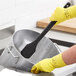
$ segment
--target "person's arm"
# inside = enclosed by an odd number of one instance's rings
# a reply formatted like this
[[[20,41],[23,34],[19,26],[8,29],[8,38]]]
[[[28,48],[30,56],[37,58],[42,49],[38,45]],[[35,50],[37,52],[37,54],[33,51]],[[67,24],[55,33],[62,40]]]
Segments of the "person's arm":
[[[76,5],[66,8],[58,7],[56,9],[50,18],[50,21],[57,21],[56,25],[57,24],[58,24],[66,20],[68,20],[72,18],[76,17]]]
[[[62,54],[63,61],[68,65],[71,64],[76,63],[76,45],[72,46],[71,48],[64,52]]]
[[[48,58],[41,61],[33,66],[31,70],[32,73],[47,72],[51,72],[52,71],[56,68],[58,68],[63,67],[70,64],[76,63],[76,45],[72,46],[72,47],[61,54],[59,54],[51,58]]]

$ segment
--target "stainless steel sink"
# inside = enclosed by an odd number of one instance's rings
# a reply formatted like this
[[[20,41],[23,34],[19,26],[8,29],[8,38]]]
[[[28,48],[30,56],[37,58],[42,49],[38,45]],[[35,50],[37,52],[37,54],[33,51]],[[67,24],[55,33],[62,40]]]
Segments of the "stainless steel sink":
[[[11,37],[13,34],[15,30],[15,25],[9,26],[3,26],[3,28],[1,24],[0,31],[0,56],[3,50],[7,45],[11,38]]]
[[[0,55],[1,55],[5,47],[6,47],[10,40],[12,35],[13,35],[13,34],[15,30],[15,25],[9,26],[2,26],[1,24],[0,31]],[[4,70],[4,67],[0,65],[0,72],[3,68]]]

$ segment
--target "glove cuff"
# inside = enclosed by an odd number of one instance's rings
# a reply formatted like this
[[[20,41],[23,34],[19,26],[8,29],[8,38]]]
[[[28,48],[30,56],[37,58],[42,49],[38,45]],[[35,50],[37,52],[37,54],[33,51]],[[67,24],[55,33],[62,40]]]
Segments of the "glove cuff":
[[[72,6],[66,9],[66,13],[67,15],[66,14],[67,18],[71,18],[69,19],[76,17],[76,5],[74,6]]]
[[[52,64],[55,68],[59,68],[67,65],[66,64],[63,60],[62,55],[63,54],[59,54],[57,55],[52,58],[51,57],[51,62]]]

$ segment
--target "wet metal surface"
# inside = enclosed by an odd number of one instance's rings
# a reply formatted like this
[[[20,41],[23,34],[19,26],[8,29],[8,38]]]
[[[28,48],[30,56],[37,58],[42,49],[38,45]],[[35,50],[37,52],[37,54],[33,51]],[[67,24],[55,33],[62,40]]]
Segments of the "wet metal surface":
[[[4,39],[10,36],[14,33],[15,29],[15,26],[11,26],[3,29],[0,29],[0,40]]]
[[[11,38],[11,37],[13,34],[15,30],[15,26],[13,24],[12,26],[1,28],[0,29],[0,51],[1,49],[0,54],[2,51],[7,45]]]

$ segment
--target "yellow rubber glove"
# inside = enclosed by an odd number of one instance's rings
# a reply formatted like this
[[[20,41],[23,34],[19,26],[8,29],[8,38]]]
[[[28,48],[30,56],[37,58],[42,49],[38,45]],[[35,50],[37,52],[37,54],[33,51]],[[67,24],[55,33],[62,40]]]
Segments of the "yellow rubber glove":
[[[50,72],[54,70],[55,68],[59,68],[65,66],[66,66],[66,65],[63,60],[62,55],[63,54],[59,54],[55,56],[54,57],[45,59],[36,64],[32,67],[31,72],[33,73],[46,72]]]
[[[76,17],[76,5],[74,6],[72,6],[68,8],[64,8],[58,7],[56,9],[50,18],[50,21],[56,21],[58,22],[54,25],[56,25],[66,20]]]

